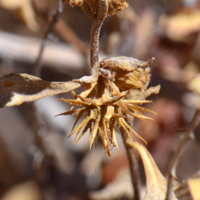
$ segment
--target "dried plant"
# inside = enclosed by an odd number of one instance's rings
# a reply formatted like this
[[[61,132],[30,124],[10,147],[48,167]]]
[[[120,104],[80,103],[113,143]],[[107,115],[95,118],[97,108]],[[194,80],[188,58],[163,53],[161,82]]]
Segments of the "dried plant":
[[[147,112],[156,113],[142,105],[153,102],[147,99],[151,94],[156,94],[160,91],[160,86],[152,87],[148,87],[151,80],[151,71],[150,66],[154,60],[154,58],[147,61],[138,60],[134,58],[122,56],[107,58],[99,61],[99,38],[102,25],[106,17],[114,15],[128,7],[126,0],[56,0],[58,3],[57,13],[49,20],[49,25],[42,42],[39,54],[33,72],[34,76],[26,74],[10,74],[0,77],[0,107],[5,107],[16,106],[26,102],[31,102],[41,98],[71,91],[75,99],[60,99],[63,101],[72,105],[71,109],[58,115],[77,115],[70,136],[74,135],[74,143],[77,144],[84,134],[89,134],[90,149],[98,144],[99,138],[101,138],[106,154],[111,157],[111,149],[115,146],[119,148],[117,138],[117,134],[121,134],[125,146],[130,168],[134,197],[134,199],[141,199],[140,177],[138,167],[138,155],[140,156],[144,167],[146,179],[146,194],[144,198],[147,200],[162,199],[171,200],[176,199],[173,182],[178,179],[176,175],[176,168],[183,149],[187,141],[191,139],[194,131],[199,123],[200,115],[199,102],[199,96],[195,105],[196,111],[191,122],[180,139],[170,166],[167,180],[161,173],[148,150],[145,146],[136,141],[131,137],[134,133],[143,143],[147,144],[144,138],[140,136],[140,131],[135,131],[132,123],[135,118],[145,121],[154,120],[144,114]],[[67,3],[72,7],[77,6],[81,8],[84,12],[92,21],[90,41],[90,57],[91,75],[70,81],[66,82],[49,82],[38,78],[40,69],[40,63],[43,52],[45,42],[49,35],[52,31],[62,12],[63,7],[63,3]],[[189,10],[181,10],[172,14],[165,16],[159,20],[160,26],[166,30],[164,36],[169,39],[168,44],[170,40],[189,43],[193,42],[194,36],[199,30],[199,10],[193,9]],[[136,42],[135,47],[138,57],[145,57],[152,54],[145,54],[154,36],[150,34],[145,35],[140,33],[152,32],[155,22],[155,17],[153,11],[148,11],[143,15],[144,19],[139,20],[134,28],[136,35]],[[38,27],[35,10],[30,0],[26,0],[16,2],[12,1],[0,0],[1,6],[15,11],[19,10],[28,27],[32,30],[36,31]],[[121,182],[118,182],[120,189],[116,189],[116,185],[114,180],[114,186],[98,192],[90,192],[89,197],[92,199],[113,199],[122,197],[124,192]],[[43,146],[44,142],[42,137],[40,137],[42,129],[40,118],[37,115],[37,110],[32,106],[31,114],[34,116],[35,125],[35,144],[41,151],[44,156],[41,166],[45,160],[46,151]],[[165,78],[167,77],[166,73],[171,72],[169,78],[181,80],[185,83],[191,75],[188,76],[188,71],[184,71],[184,79],[179,73],[182,71],[177,68],[174,61],[176,67],[166,67],[163,72]],[[189,89],[200,95],[199,85],[200,81],[199,75],[188,84]],[[170,64],[174,57],[162,57],[159,50],[154,49],[153,55],[157,57],[161,64],[165,66],[162,62],[167,63],[171,59]],[[81,45],[79,40],[72,39],[74,44],[81,50],[85,57],[87,56],[87,45]],[[85,89],[79,94],[73,91],[81,86]],[[182,23],[176,22],[188,22],[187,26],[181,27]],[[196,180],[193,187],[198,186],[200,180]],[[62,30],[63,22],[61,18],[60,28],[56,30]],[[187,183],[183,181],[179,183],[181,187]],[[130,21],[134,21],[132,15],[128,17]],[[72,38],[72,34],[68,34],[65,38]],[[163,45],[161,39],[157,39],[159,44]],[[195,18],[195,23],[189,23],[191,20]],[[46,11],[44,11],[44,15],[48,18]],[[187,184],[192,187],[191,181]],[[66,29],[63,33],[70,32]],[[177,36],[176,30],[180,29]],[[181,52],[179,57],[184,57]],[[192,76],[197,73],[193,71]],[[124,180],[123,184],[128,181]],[[192,18],[188,21],[188,17]]]
[[[150,79],[150,69],[148,66],[153,62],[154,58],[148,61],[140,61],[136,59],[128,57],[116,57],[104,59],[99,63],[98,53],[99,43],[99,36],[101,27],[104,20],[108,14],[115,14],[117,11],[122,10],[129,5],[124,1],[110,1],[104,0],[88,1],[86,0],[82,2],[82,8],[89,17],[93,20],[91,32],[91,38],[90,43],[91,47],[91,76],[85,76],[78,80],[73,81],[79,83],[86,89],[79,95],[73,91],[71,92],[76,100],[61,99],[73,105],[72,109],[70,111],[59,114],[62,115],[69,115],[73,114],[78,116],[74,124],[72,133],[69,135],[77,134],[74,140],[75,145],[88,130],[90,131],[90,149],[94,143],[97,144],[99,134],[104,145],[105,153],[111,156],[111,145],[119,147],[116,136],[117,128],[122,128],[126,133],[134,144],[130,131],[132,132],[146,143],[144,139],[138,135],[126,121],[127,116],[135,117],[144,120],[152,119],[143,115],[145,111],[154,112],[141,106],[141,104],[152,102],[146,100],[146,97],[153,93],[159,93],[159,87],[147,89]],[[76,5],[80,7],[80,1],[69,1],[68,3],[72,6]],[[86,118],[75,128],[76,124],[82,117]],[[80,108],[76,108],[76,106],[83,106]]]
[[[116,135],[117,128],[123,128],[131,140],[134,146],[134,144],[130,131],[132,132],[146,143],[146,141],[137,134],[126,121],[127,114],[128,115],[144,120],[152,119],[145,116],[142,112],[150,111],[148,112],[154,112],[146,108],[141,107],[141,104],[145,103],[149,103],[152,101],[145,100],[145,95],[149,90],[147,89],[150,79],[150,68],[146,67],[154,60],[146,61],[140,61],[136,59],[127,57],[118,57],[114,58],[110,58],[100,61],[100,68],[93,68],[91,76],[86,76],[74,81],[81,84],[86,89],[79,95],[72,91],[72,93],[76,99],[74,100],[61,99],[73,105],[72,109],[70,111],[60,114],[63,115],[77,114],[77,118],[73,127],[74,129],[70,136],[77,132],[74,140],[75,145],[88,130],[90,130],[90,149],[95,141],[96,146],[99,134],[100,135],[104,145],[105,151],[110,157],[111,154],[111,144],[118,147]],[[74,128],[81,116],[86,118],[75,128]],[[81,108],[77,108],[74,106],[82,106]],[[154,93],[158,92],[159,88],[154,92]]]
[[[81,7],[86,14],[92,19],[98,18],[97,17],[99,6],[99,2],[101,1],[96,0],[90,1],[92,0],[62,0],[63,3],[67,2],[70,6],[74,7],[75,6],[81,6]],[[108,0],[108,7],[109,5],[108,14],[110,15],[114,15],[116,12],[121,11],[128,7],[128,2],[127,4],[126,0]]]
[[[73,105],[72,109],[70,111],[59,114],[62,115],[67,115],[72,114],[77,116],[71,135],[76,134],[74,141],[76,144],[88,129],[90,132],[90,149],[94,143],[97,144],[99,134],[103,142],[106,154],[111,155],[111,145],[119,147],[118,146],[116,135],[117,130],[122,128],[131,140],[134,146],[134,142],[130,133],[131,131],[133,133],[138,137],[146,143],[146,142],[140,135],[136,133],[127,121],[127,118],[134,117],[144,120],[153,120],[150,118],[145,116],[143,112],[154,112],[141,106],[145,103],[150,103],[152,102],[145,99],[152,94],[156,94],[159,92],[160,86],[147,89],[150,81],[150,70],[149,65],[153,62],[154,58],[148,61],[142,61],[129,57],[113,57],[105,59],[100,62],[98,56],[100,30],[104,20],[108,15],[112,15],[121,10],[125,9],[128,5],[126,1],[110,0],[98,0],[94,1],[84,0],[71,0],[66,2],[73,6],[81,6],[88,16],[93,19],[90,44],[91,48],[91,76],[85,76],[72,82],[64,83],[65,87],[64,89],[60,89],[57,85],[64,85],[56,82],[56,90],[50,86],[55,83],[48,83],[30,75],[20,75],[14,74],[0,78],[3,85],[2,92],[9,92],[9,98],[2,100],[4,101],[1,106],[7,106],[18,105],[24,102],[28,102],[39,99],[43,97],[69,91],[82,85],[85,89],[79,96],[75,91],[71,91],[74,96],[75,100],[61,99]],[[34,87],[38,89],[33,96],[31,92],[32,82],[35,83],[38,81],[45,84],[41,94],[41,85],[35,84]],[[28,82],[30,87],[23,89],[23,85],[22,82]],[[76,124],[82,117],[86,118],[75,128]],[[18,82],[18,84],[14,86],[10,86],[10,81]],[[83,106],[80,108],[76,108],[76,106]],[[60,0],[58,5],[62,4]],[[49,91],[47,95],[46,89]]]
[[[142,104],[153,103],[147,99],[150,95],[159,93],[160,86],[152,87],[148,88],[151,78],[151,74],[150,66],[155,59],[153,58],[147,61],[143,61],[133,58],[124,56],[107,58],[103,60],[99,61],[98,53],[99,47],[99,38],[101,27],[105,19],[109,15],[113,15],[117,12],[123,10],[128,7],[128,3],[124,0],[61,0],[64,4],[66,2],[71,6],[80,6],[87,16],[93,20],[91,31],[90,44],[91,75],[76,79],[70,82],[61,83],[57,82],[46,82],[36,77],[25,74],[13,74],[5,76],[0,79],[0,92],[6,94],[6,98],[0,102],[0,106],[9,106],[18,105],[24,102],[30,102],[48,96],[70,91],[70,89],[75,99],[60,99],[63,101],[72,104],[72,108],[68,111],[58,115],[77,115],[72,131],[69,137],[76,133],[74,140],[75,145],[87,131],[90,135],[90,150],[93,145],[97,146],[99,135],[104,145],[105,153],[111,157],[111,149],[113,145],[119,148],[116,135],[119,131],[123,138],[128,157],[131,153],[128,149],[134,147],[142,157],[147,175],[147,193],[152,193],[152,186],[161,183],[165,183],[157,190],[158,196],[166,185],[165,180],[160,173],[152,159],[147,149],[142,146],[138,143],[135,143],[132,137],[131,132],[133,133],[145,143],[148,143],[131,127],[130,123],[135,117],[145,121],[152,120],[152,118],[145,116],[144,112],[151,112],[157,114],[149,109],[142,106]],[[137,185],[138,180],[134,179],[133,174],[131,172],[136,200],[140,198]],[[133,163],[129,158],[130,169],[137,171],[137,163]],[[79,95],[73,90],[81,86],[85,89]],[[153,176],[155,183],[150,183]],[[52,30],[48,29],[47,34]],[[58,8],[57,14],[60,13]],[[77,125],[79,120],[82,121]],[[130,139],[130,144],[127,143]],[[40,57],[42,51],[41,47]],[[151,166],[153,169],[151,172]],[[59,0],[60,5],[62,4]]]

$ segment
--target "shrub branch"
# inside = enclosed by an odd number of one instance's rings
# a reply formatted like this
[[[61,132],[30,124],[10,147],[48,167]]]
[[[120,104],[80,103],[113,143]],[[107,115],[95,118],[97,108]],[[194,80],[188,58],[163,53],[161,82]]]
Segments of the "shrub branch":
[[[200,109],[197,109],[189,126],[183,135],[181,135],[180,140],[178,144],[177,148],[171,162],[169,170],[168,180],[167,187],[167,191],[165,200],[170,200],[172,199],[172,195],[173,191],[172,190],[173,186],[172,184],[174,176],[176,169],[177,164],[182,151],[187,141],[191,139],[191,134],[194,130],[197,125],[199,124],[200,114]]]

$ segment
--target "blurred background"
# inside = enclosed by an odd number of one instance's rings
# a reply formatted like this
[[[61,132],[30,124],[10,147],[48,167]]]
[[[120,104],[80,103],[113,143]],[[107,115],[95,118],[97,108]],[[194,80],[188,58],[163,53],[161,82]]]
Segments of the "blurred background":
[[[74,136],[68,138],[75,120],[73,116],[54,116],[70,109],[70,105],[60,101],[59,97],[72,98],[72,94],[64,94],[42,99],[33,103],[25,103],[19,107],[0,108],[0,200],[48,200],[127,199],[131,199],[133,195],[129,172],[129,167],[122,141],[119,134],[118,138],[120,150],[113,148],[111,159],[104,152],[103,146],[100,142],[97,148],[93,148],[89,152],[89,138],[87,133],[75,147],[73,143]],[[200,71],[200,0],[126,0],[130,5],[127,9],[107,18],[103,25],[100,38],[100,58],[115,56],[128,56],[143,60],[148,60],[153,57],[157,58],[151,67],[152,73],[151,86],[161,85],[161,90],[159,94],[150,98],[154,103],[146,107],[158,113],[155,115],[146,114],[156,120],[149,123],[138,120],[134,120],[134,128],[148,143],[148,148],[162,173],[167,175],[171,159],[178,142],[181,133],[178,129],[186,128],[194,114],[197,104],[198,96],[188,89],[188,84]],[[46,31],[53,15],[57,10],[57,2],[52,0],[0,0],[0,76],[11,73],[32,73]],[[39,63],[41,67],[40,78],[49,81],[68,81],[90,73],[89,60],[89,42],[91,21],[79,7],[71,8],[68,4],[64,4],[64,10],[54,28],[53,34],[49,34],[46,40],[43,54]],[[182,154],[177,170],[178,177],[184,179],[189,177],[200,169],[200,126],[195,131],[196,140],[192,140],[188,142]],[[145,182],[145,177],[143,167],[141,163],[140,170],[143,185]],[[106,192],[103,188],[107,188]]]

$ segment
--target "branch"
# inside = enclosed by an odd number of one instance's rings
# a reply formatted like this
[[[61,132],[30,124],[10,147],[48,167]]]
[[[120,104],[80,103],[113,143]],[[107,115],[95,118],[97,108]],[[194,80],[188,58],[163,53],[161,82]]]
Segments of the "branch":
[[[180,140],[178,144],[177,148],[171,162],[169,170],[167,190],[166,196],[165,200],[171,200],[172,194],[172,183],[176,168],[179,158],[184,147],[187,141],[191,138],[191,134],[194,130],[197,125],[198,125],[200,116],[200,110],[198,109],[197,109],[193,118],[188,128],[184,134],[182,136],[181,134]]]
[[[140,193],[141,183],[139,173],[138,165],[138,161],[133,148],[129,144],[128,139],[129,141],[129,138],[123,128],[120,129],[122,137],[126,151],[130,169],[131,175],[132,184],[134,193],[134,200],[140,200],[141,198]]]

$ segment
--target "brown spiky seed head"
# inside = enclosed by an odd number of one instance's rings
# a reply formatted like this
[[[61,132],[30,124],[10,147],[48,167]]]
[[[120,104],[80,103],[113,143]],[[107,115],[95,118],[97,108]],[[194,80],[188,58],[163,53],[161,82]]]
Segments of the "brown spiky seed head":
[[[75,139],[74,140],[75,144],[79,141],[84,134],[89,131],[90,137],[90,149],[93,144],[97,145],[98,136],[100,136],[104,145],[105,151],[110,157],[111,154],[111,145],[119,147],[118,146],[116,135],[118,128],[122,128],[127,134],[131,140],[134,146],[134,142],[131,135],[131,131],[134,134],[146,143],[146,141],[137,134],[127,122],[126,119],[127,115],[138,118],[142,120],[147,120],[152,119],[143,115],[143,112],[154,112],[141,106],[144,103],[151,103],[145,99],[145,93],[150,80],[150,68],[147,66],[154,60],[146,61],[139,61],[139,60],[127,57],[118,57],[114,58],[109,58],[100,62],[100,68],[93,69],[91,76],[86,76],[74,81],[81,83],[85,90],[79,95],[72,91],[75,100],[63,99],[62,100],[69,103],[73,106],[71,110],[60,115],[78,115],[74,125],[73,130],[70,136],[76,133]],[[77,122],[83,117],[84,118],[78,126],[76,126]]]

